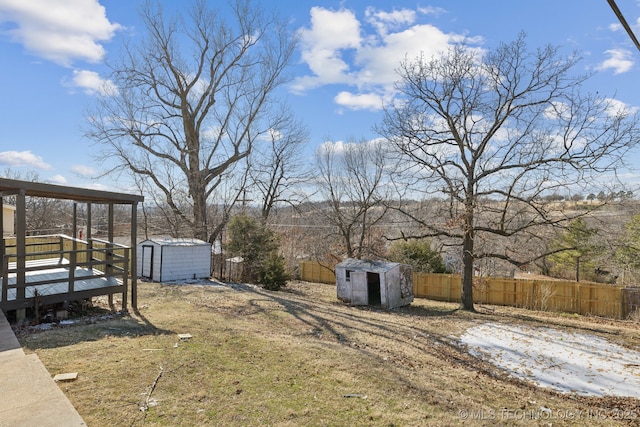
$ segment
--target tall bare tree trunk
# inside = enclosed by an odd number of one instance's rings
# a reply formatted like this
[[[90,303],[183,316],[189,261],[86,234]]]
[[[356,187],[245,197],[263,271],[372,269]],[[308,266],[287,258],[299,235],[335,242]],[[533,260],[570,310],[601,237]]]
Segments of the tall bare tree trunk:
[[[461,305],[464,310],[474,311],[473,294],[474,257],[474,219],[472,203],[467,203],[464,221],[463,242],[462,248],[463,252],[463,271],[462,278],[461,301]]]
[[[193,195],[193,204],[194,224],[193,228],[194,234],[194,238],[199,239],[207,242],[209,237],[208,235],[207,216],[207,203],[206,192],[202,189]]]

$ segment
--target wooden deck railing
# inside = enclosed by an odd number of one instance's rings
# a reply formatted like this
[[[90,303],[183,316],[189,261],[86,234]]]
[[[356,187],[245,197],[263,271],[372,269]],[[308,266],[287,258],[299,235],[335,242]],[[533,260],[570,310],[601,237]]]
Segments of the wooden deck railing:
[[[11,239],[3,239],[0,249],[2,255],[2,285],[0,291],[0,309],[7,310],[34,307],[36,301],[41,304],[50,304],[67,301],[79,300],[101,295],[108,295],[111,303],[113,294],[122,293],[122,307],[125,311],[129,276],[130,256],[130,248],[116,243],[98,239],[82,240],[63,235],[54,236],[35,236],[26,238],[24,255],[18,255],[16,242]],[[54,269],[58,272],[55,276],[50,275],[40,280],[33,277],[38,272],[45,273]],[[45,292],[38,294],[38,287],[44,285],[58,286],[55,291]],[[15,288],[15,298],[8,299],[12,293]],[[26,293],[27,288],[31,288],[30,294]],[[61,268],[65,274],[60,274]]]

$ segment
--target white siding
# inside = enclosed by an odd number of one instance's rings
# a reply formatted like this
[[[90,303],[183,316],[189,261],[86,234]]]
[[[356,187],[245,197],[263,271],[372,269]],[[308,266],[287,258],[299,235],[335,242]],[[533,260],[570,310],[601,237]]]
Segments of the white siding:
[[[335,270],[335,274],[337,283],[337,298],[347,303],[351,303],[351,285],[350,281],[347,281],[346,276],[347,269],[336,266]]]
[[[350,279],[352,293],[351,294],[351,304],[356,305],[367,305],[369,300],[368,299],[367,271],[352,271],[350,274],[351,281]]]
[[[162,246],[162,260],[161,281],[168,281],[201,278],[210,277],[211,245],[183,246],[167,246]]]
[[[14,234],[14,216],[16,208],[13,206],[7,205],[3,205],[3,225],[2,223],[3,231],[3,236],[9,236]]]
[[[151,279],[155,281],[161,282],[163,280],[162,275],[162,265],[163,261],[162,254],[162,244],[158,244],[154,244],[152,268],[152,274]]]
[[[384,308],[389,309],[394,308],[398,306],[405,305],[400,303],[399,273],[399,269],[397,266],[392,269],[388,271],[384,274],[384,284],[381,284],[381,292],[383,292],[382,300]]]
[[[151,270],[151,279],[160,282],[180,280],[187,280],[197,278],[206,278],[210,276],[211,253],[211,245],[201,241],[189,243],[184,241],[166,240],[154,241],[156,240],[147,240],[137,244],[137,265],[139,274],[145,273]],[[153,258],[145,257],[143,260],[143,246],[149,246],[153,248]]]

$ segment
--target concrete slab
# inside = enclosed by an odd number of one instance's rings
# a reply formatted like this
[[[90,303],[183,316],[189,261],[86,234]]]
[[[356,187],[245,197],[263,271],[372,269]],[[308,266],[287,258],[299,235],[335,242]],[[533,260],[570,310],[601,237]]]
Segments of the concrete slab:
[[[19,354],[24,354],[19,343],[8,322],[2,311],[0,311],[0,354],[7,351],[12,351],[19,350]],[[7,355],[2,355],[5,357]]]
[[[56,427],[61,426],[80,427],[87,426],[84,421],[51,376],[36,354],[25,355],[3,314],[0,310],[0,350],[0,375],[0,427],[27,426]]]

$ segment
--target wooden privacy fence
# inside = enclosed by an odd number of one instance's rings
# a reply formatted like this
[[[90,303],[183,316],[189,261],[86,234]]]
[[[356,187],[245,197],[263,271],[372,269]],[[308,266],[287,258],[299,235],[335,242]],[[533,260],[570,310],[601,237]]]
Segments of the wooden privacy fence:
[[[320,283],[336,283],[335,274],[332,265],[331,267],[312,261],[300,261],[300,279],[306,281]]]
[[[593,315],[614,318],[626,318],[639,304],[626,304],[627,289],[620,286],[586,282],[479,277],[474,279],[474,303],[519,307],[534,310],[541,310]],[[414,277],[414,296],[444,301],[459,301],[461,297],[461,276],[436,274],[416,273]]]
[[[593,315],[621,319],[626,318],[640,307],[640,288],[625,288],[620,286],[587,282],[478,277],[474,281],[474,303],[517,307],[535,310],[542,310]],[[461,276],[453,274],[414,273],[413,278],[414,297],[453,302],[461,301]],[[304,261],[300,265],[300,276],[301,280],[323,283],[335,283],[335,276],[330,267],[323,266],[316,262]]]

